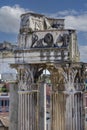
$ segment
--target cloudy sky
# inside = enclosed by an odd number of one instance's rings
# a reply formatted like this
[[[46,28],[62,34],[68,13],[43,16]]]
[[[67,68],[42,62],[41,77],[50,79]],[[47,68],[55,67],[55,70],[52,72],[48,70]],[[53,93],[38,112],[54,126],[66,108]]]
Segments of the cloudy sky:
[[[81,61],[86,61],[87,63],[87,0],[0,0],[0,43],[4,41],[8,41],[13,43],[17,43],[17,35],[19,30],[20,20],[20,15],[23,13],[31,11],[48,15],[49,16],[63,18],[65,18],[65,27],[68,28],[73,28],[77,30],[78,40],[79,47],[81,55]]]

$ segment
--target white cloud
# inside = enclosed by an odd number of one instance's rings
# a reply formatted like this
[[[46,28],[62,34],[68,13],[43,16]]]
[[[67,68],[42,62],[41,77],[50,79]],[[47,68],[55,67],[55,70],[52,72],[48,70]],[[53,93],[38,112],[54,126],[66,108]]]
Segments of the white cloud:
[[[14,33],[18,33],[19,26],[20,22],[20,16],[21,14],[26,12],[26,10],[22,8],[17,5],[16,5],[12,7],[8,6],[4,6],[0,8],[0,30],[1,32]]]
[[[87,62],[87,45],[83,45],[85,46],[79,46],[80,51],[80,55],[81,61]]]
[[[78,12],[75,10],[63,10],[65,11],[60,11],[54,14],[49,15],[55,17],[59,18],[58,17],[66,19],[65,20],[65,28],[76,29],[78,31],[87,32],[87,12],[85,11],[86,12],[82,11],[84,12],[80,11],[82,12]]]
[[[83,14],[85,13],[82,14],[77,16],[71,15],[63,17],[65,18],[65,27],[68,28],[73,28],[77,30],[78,31],[87,32],[87,14]]]

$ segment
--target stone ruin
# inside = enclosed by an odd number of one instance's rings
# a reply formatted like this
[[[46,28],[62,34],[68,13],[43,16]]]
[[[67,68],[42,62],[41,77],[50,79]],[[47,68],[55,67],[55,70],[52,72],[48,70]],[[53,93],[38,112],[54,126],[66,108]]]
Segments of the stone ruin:
[[[87,64],[80,62],[80,54],[78,48],[76,30],[70,29],[64,29],[64,19],[50,18],[40,14],[32,13],[28,13],[21,15],[21,19],[20,28],[18,36],[18,48],[16,48],[14,52],[15,56],[15,63],[10,65],[18,71],[17,79],[16,83],[11,83],[10,118],[10,130],[48,130],[46,127],[46,88],[45,81],[42,80],[38,82],[38,80],[43,71],[47,69],[50,73],[51,83],[52,89],[50,97],[51,97],[50,102],[50,126],[49,130],[84,130],[84,120],[83,97],[84,84],[85,76],[85,72]]]

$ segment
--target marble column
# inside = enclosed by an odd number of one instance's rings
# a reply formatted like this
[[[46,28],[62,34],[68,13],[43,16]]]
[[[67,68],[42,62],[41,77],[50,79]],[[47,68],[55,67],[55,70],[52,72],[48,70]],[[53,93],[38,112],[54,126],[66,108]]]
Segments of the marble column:
[[[18,86],[16,82],[11,82],[10,85],[10,104],[9,113],[10,121],[9,130],[18,130]]]

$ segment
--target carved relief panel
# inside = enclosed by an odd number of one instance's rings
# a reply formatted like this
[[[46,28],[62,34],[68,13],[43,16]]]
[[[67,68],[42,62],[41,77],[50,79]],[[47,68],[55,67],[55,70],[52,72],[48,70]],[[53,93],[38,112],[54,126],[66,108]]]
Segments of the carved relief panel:
[[[60,47],[58,48],[67,47],[69,44],[70,40],[70,36],[68,31],[61,31],[63,32],[59,31],[47,31],[43,32],[37,31],[39,32],[34,32],[32,35],[32,43],[31,47],[33,48],[33,47],[37,48],[35,47]]]

